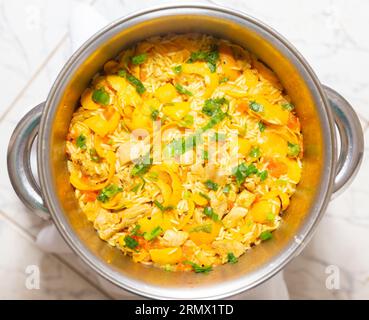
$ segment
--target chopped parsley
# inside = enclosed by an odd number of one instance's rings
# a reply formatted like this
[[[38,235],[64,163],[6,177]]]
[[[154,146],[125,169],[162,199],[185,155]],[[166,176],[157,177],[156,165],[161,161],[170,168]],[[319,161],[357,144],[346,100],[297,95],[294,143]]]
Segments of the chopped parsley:
[[[86,138],[82,133],[76,140],[76,146],[81,149],[84,150],[87,148],[86,143]]]
[[[201,266],[195,263],[188,261],[184,261],[183,263],[191,266],[194,272],[197,273],[208,273],[213,270],[212,267],[213,266]]]
[[[218,214],[217,215],[211,207],[205,207],[204,210],[204,214],[210,218],[214,221],[216,222],[220,221]]]
[[[232,264],[236,264],[238,261],[238,260],[235,255],[231,252],[230,252],[227,254],[228,262]]]
[[[111,198],[118,194],[118,193],[123,191],[124,190],[116,185],[112,184],[113,185],[110,185],[101,190],[97,198],[97,200],[103,203],[104,203],[108,202]]]

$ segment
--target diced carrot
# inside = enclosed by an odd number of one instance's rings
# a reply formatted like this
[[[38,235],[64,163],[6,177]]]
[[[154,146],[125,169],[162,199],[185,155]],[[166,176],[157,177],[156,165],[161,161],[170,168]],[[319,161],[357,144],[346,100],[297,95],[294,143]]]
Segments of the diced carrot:
[[[268,165],[268,169],[270,174],[274,177],[279,178],[279,177],[288,173],[288,167],[285,163],[275,160],[271,160]]]
[[[99,192],[93,191],[86,191],[84,192],[85,198],[84,198],[86,202],[94,202],[96,200],[98,193]]]
[[[289,118],[287,124],[288,127],[292,130],[296,131],[300,131],[301,128],[299,119],[294,115],[294,114],[290,113]]]
[[[247,111],[248,109],[249,111],[249,103],[245,101],[241,101],[237,106],[237,111],[238,111],[242,113],[246,113]]]

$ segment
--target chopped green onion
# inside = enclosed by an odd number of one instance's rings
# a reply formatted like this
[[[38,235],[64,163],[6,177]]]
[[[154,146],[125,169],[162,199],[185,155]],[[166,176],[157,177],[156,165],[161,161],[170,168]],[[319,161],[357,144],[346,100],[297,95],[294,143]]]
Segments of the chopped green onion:
[[[219,59],[219,54],[218,50],[216,46],[209,51],[210,52],[200,51],[199,51],[191,53],[190,60],[189,58],[188,63],[192,63],[196,61],[203,61],[207,62],[209,68],[212,73],[216,72],[217,63]]]
[[[144,239],[148,241],[151,241],[155,239],[163,233],[163,229],[159,226],[158,226],[149,233],[144,233]]]
[[[159,113],[159,110],[153,110],[151,114],[151,119],[155,121],[158,119],[160,111]]]
[[[230,192],[231,188],[231,187],[229,184],[227,185],[223,188],[223,193],[228,194]]]
[[[211,190],[216,191],[219,189],[219,185],[216,183],[210,180],[207,180],[205,183],[206,187]]]
[[[228,262],[232,264],[236,264],[238,261],[238,260],[235,255],[231,252],[230,252],[227,254]]]
[[[249,155],[250,157],[255,158],[259,158],[261,155],[260,149],[257,147],[253,147],[250,152]]]
[[[224,77],[219,80],[219,84],[225,83],[229,81],[229,78],[228,77]]]
[[[147,59],[147,53],[145,53],[132,57],[132,59],[131,60],[134,65],[139,65],[144,63]]]
[[[126,236],[124,239],[126,246],[131,249],[135,249],[139,244],[135,239],[130,236]]]
[[[85,150],[87,148],[86,143],[86,137],[82,134],[76,139],[76,143],[77,147],[83,150]]]
[[[214,221],[216,222],[220,221],[219,217],[214,211],[211,207],[205,207],[204,212],[204,214],[210,218]]]
[[[262,241],[266,241],[272,239],[273,237],[272,233],[268,231],[265,231],[261,233],[260,238]]]
[[[261,104],[256,103],[255,101],[251,101],[249,104],[250,109],[255,112],[261,112],[265,109],[264,108]]]
[[[191,92],[184,87],[180,84],[176,84],[175,86],[175,90],[176,89],[178,93],[190,96],[194,95],[191,93],[193,92]]]
[[[110,185],[101,190],[97,198],[97,200],[103,203],[105,203],[108,201],[113,197],[118,194],[118,193],[123,191],[124,190],[116,185],[112,184],[113,185]]]
[[[207,195],[201,192],[199,192],[199,195],[209,201],[210,201],[210,197]]]
[[[141,176],[147,173],[149,170],[151,166],[151,164],[147,164],[139,163],[141,164],[136,164],[132,170],[131,175],[134,176]]]
[[[291,157],[296,157],[300,154],[301,150],[299,145],[297,144],[295,144],[288,142],[288,155]]]
[[[92,148],[94,149],[90,149],[90,155],[91,159],[93,162],[97,162],[97,163],[101,161],[101,159],[97,153],[96,149]]]
[[[282,108],[285,110],[289,111],[293,111],[295,108],[293,104],[289,103],[284,103],[286,104],[282,104]]]
[[[233,175],[235,176],[238,187],[239,186],[245,182],[246,178],[253,174],[257,174],[258,173],[258,169],[252,164],[248,166],[244,163],[241,164],[233,170]]]
[[[182,67],[183,66],[179,65],[175,67],[174,66],[173,70],[175,74],[180,74],[182,71]]]
[[[190,233],[197,232],[211,233],[212,231],[212,224],[204,224],[199,226],[198,226],[191,229],[190,228]]]
[[[156,200],[155,199],[153,203],[156,205],[154,206],[156,206],[163,212],[171,210],[173,210],[173,207],[172,206],[164,207],[161,203]]]
[[[265,170],[259,173],[260,180],[262,181],[262,182],[266,180],[268,178],[268,174],[269,175],[267,170]]]
[[[109,104],[110,100],[110,96],[103,87],[99,89],[95,90],[92,95],[92,99],[94,102],[104,106],[106,106]]]
[[[211,270],[212,272],[212,266],[201,266],[195,263],[189,261],[185,261],[182,263],[192,266],[192,268],[195,273],[205,273],[205,274],[210,272]]]
[[[266,128],[266,125],[264,123],[260,121],[258,124],[259,130],[260,132],[264,132]]]
[[[140,225],[137,225],[132,229],[131,234],[131,235],[136,236],[142,236],[141,232],[140,234],[139,231],[141,227]]]
[[[125,70],[121,69],[123,70],[118,71],[118,75],[127,79],[127,81],[131,83],[134,87],[135,86],[137,93],[141,94],[145,93],[146,89],[141,81],[134,76],[130,74]]]

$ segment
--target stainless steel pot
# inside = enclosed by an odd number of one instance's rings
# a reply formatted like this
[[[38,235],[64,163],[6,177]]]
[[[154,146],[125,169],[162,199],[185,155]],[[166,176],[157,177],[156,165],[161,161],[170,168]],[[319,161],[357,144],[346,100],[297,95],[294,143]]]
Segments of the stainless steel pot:
[[[46,101],[35,108],[22,119],[15,130],[9,144],[8,157],[8,170],[14,189],[24,204],[46,219],[51,218],[70,247],[96,272],[120,287],[143,296],[162,299],[172,298],[177,299],[224,298],[255,287],[281,270],[292,258],[298,254],[310,238],[330,199],[352,180],[359,168],[363,153],[363,133],[357,116],[348,102],[336,92],[322,85],[308,64],[292,45],[276,32],[262,23],[242,13],[223,8],[203,5],[173,5],[140,12],[118,20],[99,32],[83,45],[68,61],[55,82]],[[118,251],[99,239],[95,231],[79,208],[69,181],[65,152],[65,140],[70,120],[78,103],[79,97],[91,78],[103,65],[106,61],[115,56],[125,47],[151,36],[170,32],[202,32],[228,39],[245,47],[256,54],[277,73],[296,106],[302,125],[305,144],[305,154],[302,178],[281,226],[276,232],[273,240],[258,246],[244,255],[236,265],[220,266],[208,275],[188,273],[171,273],[134,263]],[[40,186],[36,184],[30,169],[29,160],[31,145],[38,135],[38,170]],[[335,127],[338,131],[341,145],[337,146]]]

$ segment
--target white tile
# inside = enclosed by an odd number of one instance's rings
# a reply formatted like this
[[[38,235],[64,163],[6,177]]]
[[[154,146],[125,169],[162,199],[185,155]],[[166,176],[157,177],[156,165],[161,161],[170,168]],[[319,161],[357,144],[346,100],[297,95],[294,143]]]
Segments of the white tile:
[[[32,243],[25,239],[7,222],[0,218],[0,277],[1,281],[0,290],[0,299],[104,299],[107,297],[97,290],[52,256],[44,253],[35,247]],[[40,290],[29,290],[26,285],[29,274],[26,273],[28,266],[35,266],[39,269],[40,279]]]

